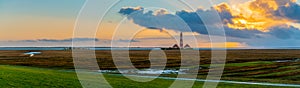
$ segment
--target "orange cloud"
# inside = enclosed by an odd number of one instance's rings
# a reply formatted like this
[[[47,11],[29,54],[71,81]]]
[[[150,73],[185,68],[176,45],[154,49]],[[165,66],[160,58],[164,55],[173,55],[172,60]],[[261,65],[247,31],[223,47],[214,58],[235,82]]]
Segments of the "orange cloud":
[[[202,48],[212,48],[213,45],[213,48],[241,48],[248,47],[248,45],[243,43],[235,42],[226,42],[224,43],[200,43],[198,46]]]
[[[294,22],[293,20],[286,18],[276,16],[275,13],[279,8],[284,6],[287,7],[291,6],[289,4],[294,2],[297,0],[253,0],[242,4],[238,3],[240,4],[227,5],[229,4],[224,3],[214,6],[215,9],[219,12],[225,11],[231,13],[231,15],[234,17],[228,20],[225,24],[230,28],[242,30],[258,30],[264,32],[268,32],[270,28],[280,25],[289,25],[289,24]]]

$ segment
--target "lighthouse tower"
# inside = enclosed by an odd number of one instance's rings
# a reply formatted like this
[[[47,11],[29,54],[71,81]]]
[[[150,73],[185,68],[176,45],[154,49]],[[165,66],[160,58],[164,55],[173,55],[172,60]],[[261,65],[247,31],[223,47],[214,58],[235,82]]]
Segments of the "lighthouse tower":
[[[180,48],[184,48],[183,39],[183,35],[181,31],[180,36]]]
[[[184,47],[183,34],[181,31],[180,36],[180,43],[179,44],[175,44],[171,47],[167,48],[161,48],[164,50],[172,50],[185,49],[191,49],[190,45],[188,44],[187,43]]]

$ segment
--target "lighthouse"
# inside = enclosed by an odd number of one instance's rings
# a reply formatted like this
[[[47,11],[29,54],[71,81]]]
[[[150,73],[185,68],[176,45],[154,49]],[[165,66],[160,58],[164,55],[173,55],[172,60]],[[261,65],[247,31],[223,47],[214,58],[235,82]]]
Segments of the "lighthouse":
[[[171,47],[167,48],[161,48],[164,50],[172,50],[185,49],[191,49],[190,45],[188,44],[187,43],[184,47],[183,34],[181,31],[180,36],[180,43],[179,44],[175,44]]]
[[[184,47],[183,44],[184,46],[183,41],[183,35],[181,31],[180,36],[180,48],[184,48]]]

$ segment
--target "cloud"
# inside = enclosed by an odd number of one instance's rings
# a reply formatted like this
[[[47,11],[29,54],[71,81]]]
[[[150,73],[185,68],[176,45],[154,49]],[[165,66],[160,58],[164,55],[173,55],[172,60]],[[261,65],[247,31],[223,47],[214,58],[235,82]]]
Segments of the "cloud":
[[[272,47],[270,48],[279,47],[298,47],[300,42],[300,33],[299,26],[293,24],[300,24],[300,7],[295,0],[251,0],[251,1],[239,3],[231,3],[230,5],[226,3],[222,3],[218,5],[214,6],[210,9],[206,10],[200,8],[195,11],[190,11],[182,10],[175,13],[169,13],[166,9],[151,10],[145,10],[145,8],[139,7],[130,7],[122,8],[119,13],[125,16],[136,24],[147,28],[159,30],[167,29],[170,30],[186,32],[190,32],[188,29],[190,28],[192,32],[196,32],[203,35],[208,35],[208,30],[207,32],[206,26],[208,26],[210,31],[215,31],[214,28],[218,29],[220,27],[220,22],[216,22],[215,17],[212,17],[214,13],[214,10],[216,10],[220,16],[225,32],[228,42],[236,42],[242,45],[247,45],[247,47],[259,47],[263,48]],[[213,18],[207,22],[210,24],[205,25],[202,19],[197,15],[199,14],[205,18]]]
[[[141,7],[124,7],[118,12],[124,15],[130,14],[137,11],[141,11],[145,9]]]
[[[187,29],[191,29],[192,32],[197,32],[201,34],[208,34],[208,32],[206,29],[206,27],[203,22],[198,15],[199,14],[209,14],[207,15],[203,15],[208,17],[214,12],[210,11],[205,11],[201,9],[197,10],[197,12],[189,12],[184,10],[176,12],[176,14],[175,15],[171,14],[163,14],[157,15],[153,14],[153,11],[146,12],[145,13],[143,8],[137,9],[134,8],[136,7],[126,7],[128,8],[123,8],[118,12],[124,15],[127,15],[128,19],[133,20],[134,23],[148,28],[157,29],[170,29],[178,31],[188,32],[191,31]],[[229,28],[225,28],[227,36],[228,35],[229,36],[245,38],[249,38],[255,35],[252,32],[252,34],[248,31],[259,32],[257,31],[252,30],[246,31],[236,30]],[[220,14],[223,19],[228,19],[232,18],[231,14],[227,11],[222,11]],[[211,23],[212,26],[217,27],[215,23]],[[238,35],[241,34],[243,35]]]
[[[135,40],[125,40],[121,39],[116,41],[117,42],[139,42],[141,41]]]
[[[199,14],[206,14],[208,15],[203,15],[204,17],[208,17],[212,15],[209,15],[214,13],[211,11],[205,11],[201,9],[198,9],[197,12],[189,12],[184,10],[176,12],[176,14],[165,13],[167,12],[165,11],[161,11],[164,9],[160,9],[156,11],[151,11],[145,12],[144,8],[138,7],[139,8],[140,9],[136,9],[137,7],[125,7],[127,8],[123,8],[118,12],[121,14],[126,15],[129,20],[133,20],[134,23],[147,28],[156,29],[160,29],[158,30],[165,29],[171,29],[176,31],[191,32],[197,32],[201,34],[208,34],[208,32],[206,29],[206,27],[203,22],[198,15]],[[229,28],[225,29],[229,32],[225,33],[229,36],[245,38],[248,38],[255,35],[250,33],[238,30],[236,30]],[[220,14],[223,19],[228,19],[232,18],[231,14],[229,12],[223,11]],[[210,25],[214,27],[218,27],[216,23],[213,22],[215,21],[211,21]],[[159,12],[159,15],[153,13],[155,12]],[[242,35],[236,35],[238,34],[244,34]],[[252,31],[255,32],[259,32],[257,31]]]
[[[236,42],[232,42],[218,43],[213,43],[207,42],[209,43],[200,43],[198,46],[202,48],[211,48],[213,45],[214,48],[244,48],[249,47],[247,44],[243,43]],[[224,43],[226,46],[224,47]]]
[[[295,2],[294,2],[291,0],[290,2],[282,3],[286,5],[284,6],[279,7],[277,11],[276,10],[275,15],[288,18],[292,20],[294,20],[298,22],[299,24],[300,20],[300,15],[299,17],[300,11],[299,13],[300,9],[300,6]],[[281,1],[285,1],[287,0],[283,0]]]
[[[289,27],[286,25],[282,25],[284,26],[280,26],[269,29],[272,31],[268,32],[268,33],[275,36],[276,37],[280,39],[300,39],[300,35],[299,37],[300,32],[298,28],[293,27]]]
[[[96,38],[70,38],[68,39],[60,39],[62,40],[56,39],[44,39],[30,40],[20,40],[20,42],[70,42],[74,41],[75,42],[82,42],[95,41],[96,42],[100,40]]]
[[[177,31],[190,32],[189,29],[190,28],[192,32],[196,32],[200,34],[208,34],[206,27],[207,25],[211,28],[219,28],[220,26],[219,22],[214,21],[213,19],[209,21],[208,20],[209,24],[205,25],[202,19],[197,15],[201,13],[201,17],[208,18],[213,18],[214,10],[216,10],[220,16],[225,30],[225,34],[229,37],[243,38],[247,39],[256,38],[262,38],[266,36],[273,36],[277,38],[282,39],[297,38],[296,35],[300,33],[299,29],[289,24],[294,23],[300,22],[300,6],[293,0],[254,0],[244,3],[240,3],[240,5],[232,6],[225,3],[220,4],[213,7],[209,10],[204,10],[200,8],[194,12],[182,10],[183,11],[178,11],[174,14],[168,13],[168,10],[162,9],[151,11],[145,11],[145,9],[141,7],[129,7],[123,8],[118,12],[121,14],[127,16],[128,19],[141,26],[149,28],[162,29],[169,29]],[[214,29],[209,29],[210,31],[214,31]]]
[[[145,27],[153,29],[153,28],[158,29],[171,29],[181,31],[187,31],[187,26],[183,26],[185,25],[185,22],[178,16],[171,14],[169,14],[166,10],[162,9],[157,10],[155,11],[151,11],[145,12],[144,8],[140,7],[125,7],[127,8],[123,8],[118,12],[121,14],[126,15],[128,19],[133,20],[134,23],[139,25]]]

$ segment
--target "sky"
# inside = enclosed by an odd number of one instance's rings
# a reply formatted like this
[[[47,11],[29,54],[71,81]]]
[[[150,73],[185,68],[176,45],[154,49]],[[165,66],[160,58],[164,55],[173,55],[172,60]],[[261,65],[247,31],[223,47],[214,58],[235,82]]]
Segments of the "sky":
[[[207,48],[213,45],[221,45],[225,43],[227,48],[269,48],[292,47],[299,47],[300,40],[300,15],[300,1],[294,0],[200,0],[202,1],[193,0],[187,1],[193,3],[188,5],[179,0],[174,1],[166,0],[122,0],[114,5],[108,10],[102,8],[108,4],[99,2],[95,8],[91,9],[92,13],[100,12],[106,14],[100,22],[96,34],[95,38],[93,38],[83,31],[82,34],[87,36],[73,38],[73,31],[76,25],[76,21],[79,14],[86,1],[84,0],[0,0],[0,47],[15,46],[71,46],[71,39],[77,40],[82,43],[82,46],[91,46],[87,43],[91,41],[96,41],[96,46],[111,46],[113,42],[113,46],[126,46],[128,45],[138,47],[169,47],[176,43],[179,36],[180,32],[184,33],[185,44],[189,44],[193,47]],[[206,30],[217,31],[214,29],[225,29],[226,42],[217,42],[211,43],[211,39],[221,39],[222,35],[211,33]],[[219,17],[213,17],[214,10],[218,12]],[[220,18],[220,22],[213,19]],[[189,8],[194,7],[194,9]]]

